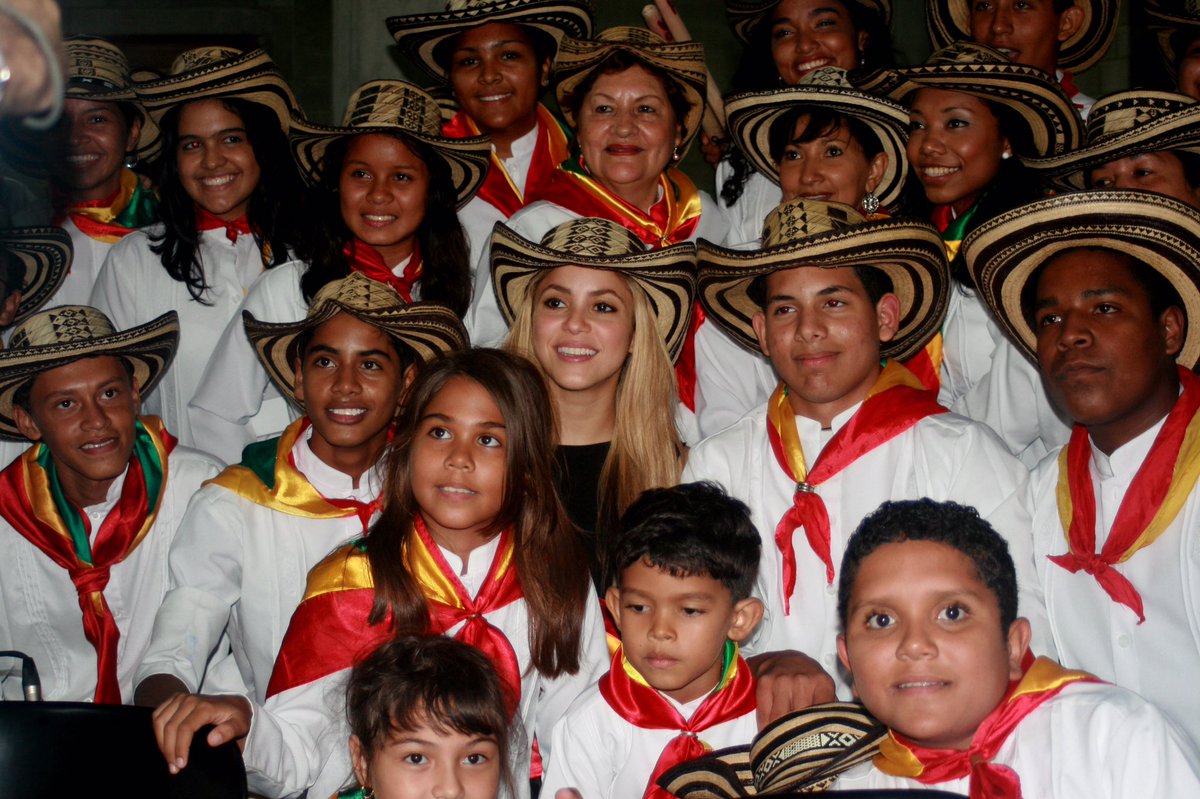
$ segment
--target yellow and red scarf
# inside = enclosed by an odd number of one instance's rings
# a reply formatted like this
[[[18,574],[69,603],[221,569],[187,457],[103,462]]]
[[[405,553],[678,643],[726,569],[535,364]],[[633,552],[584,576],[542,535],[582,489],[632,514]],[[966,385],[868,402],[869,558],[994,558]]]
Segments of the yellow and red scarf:
[[[413,287],[421,278],[423,270],[421,254],[418,245],[414,242],[412,254],[401,275],[396,275],[390,266],[386,264],[375,248],[357,239],[352,239],[343,250],[352,271],[360,273],[373,280],[390,286],[407,302],[412,302]]]
[[[1138,616],[1139,624],[1145,621],[1142,598],[1130,581],[1112,567],[1129,559],[1139,550],[1152,544],[1172,524],[1200,476],[1200,377],[1179,366],[1179,377],[1183,391],[1165,420],[1150,450],[1125,494],[1104,546],[1096,553],[1096,503],[1089,467],[1091,452],[1086,427],[1075,425],[1069,444],[1060,452],[1057,500],[1060,519],[1068,544],[1068,553],[1049,557],[1050,561],[1073,573],[1083,570],[1092,575],[1112,600],[1128,607]]]
[[[85,636],[97,652],[97,685],[94,696],[95,703],[118,704],[122,702],[117,673],[117,661],[120,633],[104,596],[112,568],[134,552],[154,524],[168,479],[168,456],[177,443],[157,417],[143,417],[136,421],[133,451],[119,500],[93,537],[88,516],[64,495],[48,446],[36,443],[0,473],[0,513],[19,533],[67,572],[77,591]]]
[[[621,718],[639,728],[676,730],[680,733],[668,743],[659,756],[647,784],[643,799],[666,799],[671,796],[657,785],[657,779],[670,768],[706,754],[710,749],[697,737],[705,730],[754,712],[756,705],[755,682],[746,662],[739,656],[736,642],[726,641],[722,675],[716,688],[704,700],[689,719],[684,719],[677,709],[645,680],[625,658],[619,647],[614,654],[609,672],[598,682],[598,689],[607,703]]]
[[[367,620],[374,605],[375,593],[366,539],[361,539],[334,552],[310,571],[306,592],[288,627],[268,687],[268,697],[352,666],[392,636],[390,617],[374,627]],[[483,617],[524,597],[513,560],[513,538],[510,530],[502,531],[499,547],[484,583],[473,600],[430,535],[422,519],[418,515],[403,554],[408,569],[421,588],[430,615],[429,634],[443,634],[460,622],[465,622],[454,637],[481,650],[494,665],[510,700],[509,713],[515,713],[520,697],[520,671],[514,650],[504,633]]]
[[[942,750],[925,748],[892,731],[882,742],[873,763],[885,774],[914,779],[923,784],[933,785],[969,776],[969,799],[1022,799],[1019,775],[1008,767],[991,762],[1010,735],[1027,716],[1047,701],[1058,695],[1067,684],[1099,681],[1087,672],[1066,670],[1048,658],[1038,657],[1019,680],[1012,683],[1004,699],[979,726],[967,750]]]
[[[545,106],[539,104],[537,108],[537,138],[523,193],[513,182],[494,152],[491,156],[491,164],[484,181],[477,195],[509,217],[526,205],[540,199],[560,163],[569,158],[570,132]],[[481,135],[479,129],[465,112],[460,111],[441,128],[443,136],[454,139],[472,138]]]
[[[790,599],[796,584],[796,559],[792,539],[796,529],[803,527],[811,549],[825,563],[827,582],[832,585],[834,577],[828,511],[816,488],[861,457],[906,431],[926,417],[947,412],[936,400],[936,392],[925,389],[920,380],[899,363],[891,360],[883,369],[860,408],[826,445],[812,468],[808,469],[785,385],[779,384],[768,403],[768,435],[777,463],[796,484],[792,505],[779,521],[775,533],[775,541],[783,557],[783,582],[785,613],[790,613]]]
[[[64,196],[55,201],[55,206],[63,209],[54,220],[54,225],[61,225],[68,217],[86,235],[101,242],[114,243],[135,230],[150,224],[156,220],[157,200],[153,191],[144,188],[138,175],[126,168],[121,171],[120,188],[111,196],[101,200],[70,203]]]

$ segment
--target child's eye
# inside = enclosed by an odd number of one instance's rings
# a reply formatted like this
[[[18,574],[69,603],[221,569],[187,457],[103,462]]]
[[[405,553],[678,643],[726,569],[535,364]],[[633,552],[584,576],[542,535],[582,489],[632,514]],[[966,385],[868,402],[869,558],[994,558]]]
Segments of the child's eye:
[[[424,765],[428,763],[428,760],[424,754],[415,752],[404,755],[404,761],[409,764],[416,766]]]
[[[479,61],[474,57],[464,57],[459,59],[455,62],[455,66],[464,68],[476,65]]]
[[[73,400],[65,399],[58,402],[55,406],[56,408],[65,410],[71,408],[74,404]]]
[[[180,143],[179,147],[181,151],[190,151],[195,150],[199,148],[199,142],[194,140],[190,140],[188,141],[184,141]]]
[[[244,141],[243,137],[239,134],[231,134],[223,138],[223,142],[227,144],[239,144]]]
[[[1050,313],[1046,313],[1039,316],[1035,319],[1037,327],[1044,328],[1056,324],[1060,321],[1060,317],[1056,314]]]
[[[481,765],[488,762],[489,758],[485,754],[479,753],[471,753],[466,756],[463,762],[470,765]]]
[[[404,183],[412,181],[412,176],[408,174],[404,173],[398,173],[393,176],[393,180]]]
[[[784,27],[776,27],[771,34],[771,38],[775,40],[781,40],[790,36],[794,33],[790,28]]]
[[[637,614],[643,613],[647,611],[647,605],[636,603],[626,603],[625,609]]]
[[[873,629],[885,629],[891,627],[894,621],[891,616],[885,613],[873,613],[867,616],[866,623],[867,627]]]
[[[483,447],[494,448],[502,446],[502,442],[498,437],[486,434],[485,434],[478,437],[478,441]]]
[[[439,440],[447,440],[452,438],[450,431],[443,427],[435,426],[428,431],[428,435],[432,438]]]
[[[361,363],[361,369],[373,371],[378,370],[382,368],[381,364],[374,360],[366,360]]]
[[[967,609],[960,605],[955,604],[944,608],[938,615],[938,620],[949,621],[958,621],[963,620],[967,617],[968,613]]]
[[[698,608],[683,608],[682,611],[683,614],[688,617],[695,617],[699,616],[704,615],[706,611],[702,609]]]

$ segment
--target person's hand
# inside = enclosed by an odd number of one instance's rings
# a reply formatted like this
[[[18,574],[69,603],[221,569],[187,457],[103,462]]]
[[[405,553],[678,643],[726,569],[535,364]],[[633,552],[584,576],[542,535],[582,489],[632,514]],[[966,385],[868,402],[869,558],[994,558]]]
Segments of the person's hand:
[[[177,694],[185,694],[189,693],[188,687],[179,679],[173,675],[163,674],[154,674],[143,680],[136,686],[134,694],[134,704],[149,707],[158,707]]]
[[[760,729],[784,715],[819,704],[836,701],[835,680],[812,658],[795,650],[766,653],[749,658],[748,662],[757,684],[757,721]]]
[[[575,788],[563,788],[556,791],[555,794],[554,799],[583,799],[580,793]]]
[[[177,694],[158,707],[153,714],[153,724],[158,745],[167,762],[170,773],[175,774],[186,767],[189,750],[195,732],[206,725],[215,725],[206,740],[209,746],[217,747],[231,740],[241,741],[249,733],[252,711],[249,701],[242,696],[232,695],[209,696],[205,695]]]
[[[62,64],[50,64],[47,58],[61,59],[61,29],[59,8],[55,0],[9,0],[0,6],[0,48],[12,73],[0,99],[0,116],[21,116],[45,112],[56,107],[56,99],[62,92]],[[41,42],[32,37],[26,25],[36,28],[45,39]],[[49,50],[43,49],[43,44],[49,45]]]
[[[706,163],[715,168],[725,155],[727,150],[728,143],[728,139],[714,139],[702,132],[700,136],[700,145],[701,153]]]

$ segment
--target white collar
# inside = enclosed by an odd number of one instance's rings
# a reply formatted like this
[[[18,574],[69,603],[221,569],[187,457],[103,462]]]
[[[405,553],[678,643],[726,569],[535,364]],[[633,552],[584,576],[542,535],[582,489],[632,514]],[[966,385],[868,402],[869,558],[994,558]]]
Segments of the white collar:
[[[370,502],[379,496],[382,482],[378,461],[363,475],[359,476],[359,486],[355,489],[353,478],[329,465],[313,452],[309,443],[315,429],[310,425],[302,436],[298,438],[292,448],[291,455],[296,468],[323,497],[331,499],[349,499],[365,502]]]

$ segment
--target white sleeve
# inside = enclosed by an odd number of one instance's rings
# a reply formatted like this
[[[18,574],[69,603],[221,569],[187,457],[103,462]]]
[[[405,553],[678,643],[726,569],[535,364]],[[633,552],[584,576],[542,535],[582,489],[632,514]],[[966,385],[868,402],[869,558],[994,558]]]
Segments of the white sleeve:
[[[585,612],[581,636],[580,668],[574,675],[565,674],[553,679],[540,681],[540,688],[533,728],[530,732],[530,738],[537,737],[541,756],[548,758],[552,757],[553,742],[549,733],[564,715],[573,702],[601,677],[607,670],[611,661],[608,653],[599,600],[592,593],[589,581],[589,594],[585,604]]]
[[[768,399],[774,386],[775,378],[771,365],[763,356],[750,352],[739,345],[714,322],[707,318],[698,329],[694,339],[696,379],[696,412],[700,435],[706,437],[719,432]]]
[[[574,788],[583,799],[609,799],[614,782],[629,754],[628,747],[620,747],[614,735],[602,728],[600,713],[604,712],[603,699],[597,701],[594,688],[578,700],[554,727],[552,736],[554,756],[548,761],[544,776],[540,795],[553,798],[557,789]]]

